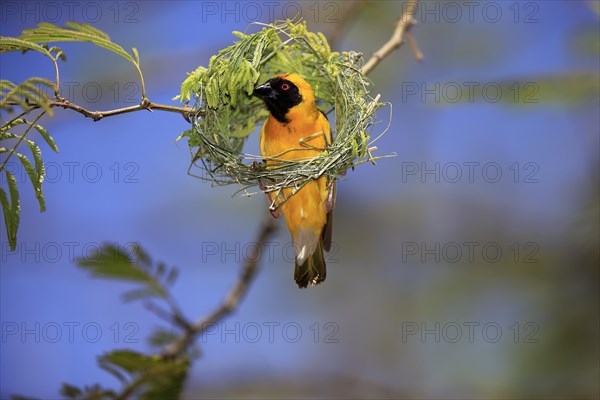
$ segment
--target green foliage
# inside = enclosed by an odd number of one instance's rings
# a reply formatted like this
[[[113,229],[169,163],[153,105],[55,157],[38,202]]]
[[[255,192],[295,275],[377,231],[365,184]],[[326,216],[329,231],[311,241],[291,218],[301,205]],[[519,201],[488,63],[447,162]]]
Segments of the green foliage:
[[[45,211],[45,203],[42,187],[45,175],[45,170],[41,150],[34,140],[26,137],[33,127],[53,151],[58,152],[58,147],[46,129],[36,122],[45,114],[52,116],[53,100],[65,100],[60,96],[58,60],[66,61],[66,54],[57,46],[50,47],[47,43],[68,41],[81,42],[88,42],[108,50],[126,59],[134,65],[140,77],[142,88],[142,98],[146,98],[138,51],[134,47],[130,55],[122,47],[112,42],[107,34],[87,24],[80,24],[73,22],[66,22],[66,28],[49,23],[40,23],[36,29],[24,30],[20,37],[0,37],[0,54],[17,51],[24,53],[35,51],[49,58],[54,66],[56,77],[55,82],[39,77],[31,77],[18,84],[7,80],[0,80],[0,111],[10,114],[19,113],[11,119],[3,123],[0,129],[0,153],[6,153],[6,157],[0,166],[0,173],[5,172],[10,200],[4,188],[0,187],[0,197],[7,235],[11,249],[15,250],[20,217],[19,194],[14,176],[5,168],[12,155],[18,159],[26,172],[33,187],[41,212]],[[28,147],[31,158],[22,153],[18,147],[23,143]],[[25,117],[37,110],[42,110],[31,123]],[[26,129],[21,133],[15,133],[13,129],[23,125]],[[0,120],[5,120],[3,115]]]
[[[20,217],[20,200],[16,180],[14,176],[6,170],[5,173],[10,195],[10,202],[4,189],[0,187],[0,202],[2,205],[3,214],[6,228],[7,236],[10,246],[13,251],[16,247],[16,238]]]
[[[594,57],[598,57],[600,54],[600,39],[598,36],[598,28],[596,23],[591,26],[587,27],[583,27],[581,31],[574,37],[573,44],[574,49],[577,54],[582,55]],[[600,5],[600,2],[596,2],[596,3]]]
[[[520,107],[533,105],[567,107],[571,108],[594,103],[600,96],[600,82],[597,71],[569,71],[544,76],[518,77],[512,80],[504,80],[474,87],[460,86],[453,82],[443,84],[445,95],[441,97],[444,104],[474,102],[484,102],[513,107]],[[600,36],[598,36],[598,25],[597,21],[588,25],[584,24],[574,33],[570,49],[574,55],[581,57],[593,57],[597,59],[600,52]],[[600,9],[600,2],[592,2],[587,3],[597,15]],[[457,87],[457,91],[452,87]]]
[[[161,329],[156,329],[151,335],[148,339],[148,343],[153,346],[161,348],[171,344],[175,341],[178,337],[177,333],[171,330]]]
[[[0,127],[0,153],[8,153],[0,168],[5,173],[10,195],[10,204],[3,188],[0,187],[0,200],[2,207],[5,222],[5,226],[10,246],[13,252],[16,247],[16,241],[20,218],[19,192],[16,184],[16,180],[12,173],[4,168],[12,155],[18,159],[26,172],[33,187],[41,212],[45,212],[45,203],[42,186],[46,173],[43,162],[41,150],[35,142],[25,137],[30,132],[32,128],[36,129],[53,151],[59,151],[54,141],[45,129],[36,123],[44,113],[38,115],[34,121],[30,122],[22,118],[17,118],[10,121]],[[24,142],[26,144],[33,158],[33,165],[26,155],[17,151],[19,145]],[[18,134],[8,131],[20,126],[27,126],[22,134]],[[3,144],[14,140],[15,144],[10,151]]]
[[[143,399],[179,398],[190,364],[189,356],[185,354],[174,357],[166,357],[160,354],[148,355],[130,350],[117,350],[105,354],[98,358],[99,366],[117,378],[123,385],[121,392],[116,395],[114,391],[104,389],[96,385],[82,389],[69,385],[64,385],[61,393],[64,397],[75,399],[107,399],[132,397]],[[124,301],[155,298],[164,301],[171,310],[173,318],[183,318],[167,288],[176,280],[177,272],[176,268],[167,268],[164,263],[153,263],[146,251],[136,244],[126,250],[107,242],[88,257],[76,259],[78,266],[91,273],[93,277],[118,280],[137,284],[141,286],[124,294]],[[149,341],[153,346],[164,347],[176,340],[181,335],[160,327],[150,336]]]
[[[0,53],[3,53],[15,51],[20,51],[25,54],[28,51],[36,51],[50,58],[55,64],[58,59],[66,62],[66,56],[60,48],[55,46],[50,47],[45,43],[37,44],[44,41],[34,42],[22,38],[6,37],[0,37]]]
[[[124,385],[120,394],[111,389],[106,389],[97,384],[81,388],[68,384],[62,384],[61,395],[69,399],[83,400],[102,399],[123,399],[127,398],[148,399],[176,399],[180,397],[189,368],[189,359],[185,357],[177,359],[168,359],[157,356],[150,356],[130,350],[117,350],[104,354],[97,359],[101,368],[115,376]]]
[[[10,113],[14,112],[14,106],[19,106],[22,112],[27,113],[34,108],[40,108],[52,116],[51,103],[51,99],[47,93],[55,93],[57,87],[53,82],[43,78],[35,77],[31,77],[19,84],[16,84],[7,80],[0,80],[0,91],[1,95],[0,102],[0,110]]]
[[[600,17],[600,2],[594,1],[588,1],[587,4],[590,8],[596,15]]]
[[[486,86],[480,85],[473,87],[460,86],[453,82],[441,85],[447,89],[447,95],[440,96],[443,104],[482,102],[507,106],[518,107],[529,106],[537,104],[547,106],[561,106],[577,107],[596,99],[600,96],[600,83],[596,73],[576,73],[569,72],[552,76],[539,77],[534,79],[520,79],[495,82]]]
[[[241,184],[247,188],[259,184],[264,186],[267,192],[279,190],[284,187],[300,187],[312,180],[324,175],[331,179],[360,163],[376,159],[369,153],[370,139],[369,131],[374,122],[375,111],[383,105],[369,95],[369,80],[359,71],[363,56],[354,52],[332,52],[324,36],[307,30],[305,23],[288,21],[266,25],[258,32],[251,34],[233,32],[239,39],[236,43],[223,49],[210,59],[208,68],[200,67],[183,82],[179,98],[183,101],[194,101],[197,112],[192,121],[192,128],[181,135],[187,137],[193,156],[191,168],[199,162],[214,184]],[[336,133],[333,143],[315,158],[305,161],[278,162],[277,167],[267,169],[257,164],[263,157],[242,153],[245,138],[269,115],[259,98],[251,96],[253,89],[258,82],[283,73],[297,73],[304,77],[314,89],[321,111],[335,110]]]
[[[40,77],[31,77],[18,84],[7,80],[0,80],[0,111],[10,114],[19,113],[13,118],[3,122],[0,128],[0,153],[7,153],[0,167],[6,178],[7,189],[0,187],[0,197],[7,235],[11,249],[15,250],[20,216],[20,200],[16,177],[5,167],[12,155],[20,162],[33,186],[41,211],[45,211],[45,203],[42,187],[45,175],[45,170],[40,147],[28,134],[34,129],[51,149],[57,153],[58,148],[52,137],[37,121],[45,114],[52,115],[52,108],[56,102],[69,101],[60,96],[58,60],[66,61],[65,54],[56,46],[50,47],[45,43],[65,41],[89,42],[123,57],[135,66],[140,76],[142,87],[142,98],[145,98],[144,82],[140,67],[139,55],[135,47],[130,55],[120,46],[112,42],[107,34],[89,25],[69,22],[63,27],[41,22],[36,29],[25,30],[19,38],[0,37],[0,53],[19,51],[26,53],[30,51],[38,52],[51,59],[55,67],[56,77],[55,82]],[[147,399],[178,398],[189,369],[189,356],[185,354],[166,357],[159,354],[147,355],[129,350],[117,350],[99,357],[98,364],[119,379],[124,384],[120,392],[94,385],[81,388],[68,384],[62,385],[61,396],[71,399],[112,399],[133,397]],[[137,245],[126,250],[107,243],[88,258],[77,260],[78,265],[91,273],[94,277],[118,280],[138,284],[136,288],[123,294],[124,301],[157,299],[165,304],[170,311],[162,311],[162,316],[171,315],[173,322],[189,326],[167,289],[177,277],[177,270],[162,263],[153,264],[147,253]],[[162,347],[169,345],[179,337],[177,333],[161,328],[150,337],[150,344]],[[37,109],[41,111],[32,121],[26,117]],[[20,144],[28,148],[30,155],[23,154]]]
[[[92,385],[81,388],[68,384],[63,384],[60,391],[61,396],[67,399],[82,400],[92,400],[113,399],[117,399],[117,394],[112,390],[103,388],[97,384]]]
[[[73,22],[66,22],[66,28],[49,23],[41,22],[37,28],[24,30],[22,35],[17,39],[23,42],[30,43],[69,42],[89,42],[112,52],[124,58],[133,64],[138,72],[142,85],[142,97],[145,97],[145,92],[144,81],[140,66],[139,55],[136,48],[132,48],[132,54],[130,54],[117,44],[111,41],[109,35],[102,31],[88,24],[81,24]]]
[[[541,103],[571,106],[580,106],[600,97],[600,84],[597,73],[566,73],[561,75],[545,77],[536,80],[539,90],[538,98]]]
[[[89,257],[76,259],[78,266],[88,271],[96,278],[114,279],[136,283],[142,286],[125,293],[123,297],[125,301],[129,301],[153,297],[165,299],[169,296],[166,287],[172,284],[176,278],[178,271],[174,268],[167,268],[164,263],[153,264],[146,252],[136,244],[132,246],[129,252],[110,243],[106,243],[101,248],[94,251]]]
[[[179,397],[189,369],[189,359],[185,357],[174,359],[167,359],[157,355],[150,356],[130,350],[116,350],[99,357],[98,362],[102,368],[116,377],[123,383],[129,396],[141,399],[175,399]]]

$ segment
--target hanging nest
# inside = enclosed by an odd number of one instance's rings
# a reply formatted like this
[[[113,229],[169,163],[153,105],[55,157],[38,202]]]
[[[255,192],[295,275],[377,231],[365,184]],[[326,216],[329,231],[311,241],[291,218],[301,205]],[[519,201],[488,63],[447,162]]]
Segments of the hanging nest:
[[[369,93],[370,82],[360,70],[363,60],[361,54],[356,52],[332,52],[323,34],[307,31],[305,22],[287,21],[270,24],[254,23],[262,27],[261,31],[251,34],[233,32],[240,40],[211,57],[208,68],[199,67],[183,82],[179,99],[183,102],[193,102],[195,111],[192,115],[192,127],[179,137],[187,137],[192,154],[190,174],[210,181],[215,185],[240,184],[243,192],[250,194],[247,189],[259,185],[264,192],[279,191],[285,187],[300,188],[312,180],[324,176],[330,180],[359,164],[378,159],[371,154],[372,144],[381,134],[371,142],[369,132],[374,123],[375,111],[384,104],[378,102],[379,95],[372,99]],[[327,114],[336,132],[332,143],[313,159],[298,161],[279,161],[266,167],[263,157],[242,152],[245,140],[269,115],[263,101],[252,95],[254,87],[270,78],[285,73],[298,73],[313,87],[319,109]],[[193,172],[199,168],[201,173]]]

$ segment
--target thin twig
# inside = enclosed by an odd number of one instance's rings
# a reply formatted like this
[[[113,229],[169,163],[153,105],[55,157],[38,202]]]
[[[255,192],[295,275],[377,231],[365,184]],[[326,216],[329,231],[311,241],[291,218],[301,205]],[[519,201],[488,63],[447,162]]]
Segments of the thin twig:
[[[418,61],[423,61],[423,54],[419,51],[414,39],[411,35],[407,35],[412,27],[417,23],[413,16],[416,10],[417,1],[413,0],[408,3],[406,11],[403,14],[397,21],[393,35],[380,49],[373,53],[371,57],[364,65],[360,71],[367,75],[370,72],[386,57],[392,52],[404,44],[405,35],[413,52],[415,57]]]
[[[164,309],[160,307],[155,303],[151,301],[147,301],[143,303],[145,308],[160,318],[171,324],[179,326],[182,329],[186,331],[192,329],[192,325],[187,320],[179,311],[172,309],[169,311]]]
[[[188,120],[193,108],[189,107],[190,106],[179,107],[154,103],[145,98],[138,105],[111,110],[103,111],[90,111],[64,98],[59,98],[50,102],[51,107],[61,107],[65,109],[70,109],[79,113],[91,119],[96,122],[103,118],[142,110],[146,110],[150,111],[157,110],[178,113]]]
[[[233,312],[244,297],[256,275],[263,248],[276,229],[276,222],[268,213],[257,236],[256,245],[252,247],[252,251],[245,260],[239,277],[220,306],[203,318],[194,323],[181,337],[164,351],[162,356],[166,358],[176,357],[187,350],[189,346],[193,343],[196,337],[202,334],[216,323]]]
[[[410,30],[406,30],[404,35],[406,40],[406,41],[411,49],[415,58],[418,62],[422,62],[424,60],[424,56],[420,49],[419,48],[415,38],[413,34],[412,30],[408,29]]]

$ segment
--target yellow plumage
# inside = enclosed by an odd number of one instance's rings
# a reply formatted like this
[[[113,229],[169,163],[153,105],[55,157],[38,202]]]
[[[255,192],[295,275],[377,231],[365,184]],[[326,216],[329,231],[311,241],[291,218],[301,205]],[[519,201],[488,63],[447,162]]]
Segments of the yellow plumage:
[[[270,90],[279,90],[282,94],[265,100],[271,112],[261,131],[260,144],[261,155],[267,160],[267,165],[273,165],[279,160],[287,160],[298,161],[312,158],[319,154],[332,141],[330,125],[326,118],[316,107],[313,90],[307,82],[296,74],[285,74],[268,81]],[[269,198],[277,205],[286,199],[279,209],[285,218],[287,226],[291,233],[296,258],[295,279],[300,287],[305,287],[309,284],[316,285],[326,278],[326,269],[323,253],[323,240],[326,235],[325,247],[328,251],[330,244],[330,231],[324,235],[325,226],[331,218],[333,199],[328,203],[329,190],[326,177],[322,177],[308,183],[292,196],[294,188],[285,188],[279,193],[270,193]],[[301,101],[287,91],[294,90],[291,86],[297,86]],[[256,92],[265,85],[257,88]]]

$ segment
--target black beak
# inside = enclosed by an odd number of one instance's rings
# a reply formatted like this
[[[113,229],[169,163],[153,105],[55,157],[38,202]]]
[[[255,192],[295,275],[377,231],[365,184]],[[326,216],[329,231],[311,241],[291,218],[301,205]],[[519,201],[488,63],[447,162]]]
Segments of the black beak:
[[[271,86],[269,81],[265,83],[258,86],[254,88],[253,94],[261,98],[266,99],[264,98],[274,97],[275,92]]]

